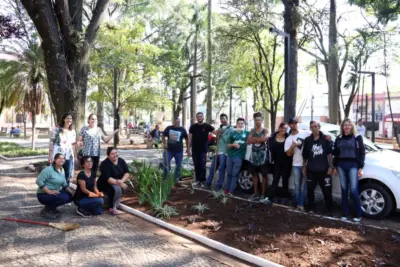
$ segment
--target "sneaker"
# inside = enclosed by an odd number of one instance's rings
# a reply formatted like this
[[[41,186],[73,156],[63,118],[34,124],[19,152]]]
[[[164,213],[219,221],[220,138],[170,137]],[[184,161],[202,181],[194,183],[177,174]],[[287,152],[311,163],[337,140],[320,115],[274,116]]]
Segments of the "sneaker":
[[[208,184],[204,183],[203,185],[202,183],[202,188],[207,190],[211,189],[211,184]]]
[[[260,198],[261,197],[257,194],[255,193],[249,197],[248,200],[251,201],[258,201]]]
[[[230,195],[230,190],[229,189],[225,189],[224,192],[224,194],[228,195],[229,193]]]
[[[91,213],[88,212],[80,208],[77,208],[76,213],[81,216],[84,217],[90,217],[92,216]]]
[[[193,185],[191,186],[196,187],[200,185],[200,182],[196,181],[191,184]]]
[[[298,206],[297,209],[302,212],[304,212],[305,211],[304,206]]]
[[[60,212],[58,209],[54,209],[49,211],[51,212],[57,215],[57,214],[61,214],[61,210]]]
[[[118,215],[121,213],[116,209],[110,208],[109,211],[110,214],[116,216],[114,215]]]
[[[269,199],[268,197],[263,198],[262,196],[260,199],[260,201],[261,203],[269,205],[269,204],[273,204],[272,203]]]
[[[56,219],[58,217],[57,214],[53,213],[49,210],[47,208],[43,208],[40,213],[40,216],[46,219]]]
[[[312,214],[311,215],[315,213],[314,210],[310,210],[309,209],[308,214]]]
[[[65,207],[68,207],[72,206],[71,202],[69,203],[64,204]]]
[[[355,217],[354,219],[353,217],[353,222],[357,222],[357,223],[361,221],[361,217]]]
[[[227,195],[230,197],[233,197],[234,196],[232,192],[229,191]]]
[[[347,216],[342,216],[341,219],[341,221],[348,221],[348,220]]]

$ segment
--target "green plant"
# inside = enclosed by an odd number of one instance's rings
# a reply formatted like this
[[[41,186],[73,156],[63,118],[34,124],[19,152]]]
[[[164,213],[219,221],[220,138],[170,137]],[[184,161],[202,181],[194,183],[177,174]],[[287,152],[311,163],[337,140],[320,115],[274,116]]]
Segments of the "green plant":
[[[133,179],[136,183],[139,196],[139,204],[143,204],[145,202],[146,198],[146,194],[149,190],[149,188],[151,184],[155,177],[159,177],[162,179],[163,175],[161,171],[152,166],[151,163],[147,163],[143,160],[144,161],[133,161],[131,165],[130,172]]]
[[[174,207],[170,206],[166,204],[162,207],[153,208],[153,216],[160,219],[166,220],[170,219],[171,216],[177,216],[179,215],[179,211]]]
[[[210,195],[213,200],[218,200],[224,196],[224,195],[223,191],[211,191]]]
[[[224,194],[223,195],[221,199],[220,198],[220,203],[224,204],[225,206],[228,202],[229,204],[230,198]]]
[[[201,204],[199,201],[199,204],[192,206],[192,210],[196,211],[199,215],[204,213],[207,210],[209,210],[208,206],[205,204]]]
[[[189,177],[193,176],[193,171],[185,168],[182,168],[182,177]]]
[[[0,155],[2,155],[6,157],[11,157],[32,156],[41,155],[45,155],[49,154],[47,149],[43,149],[31,150],[31,148],[23,147],[15,143],[9,142],[0,142]]]

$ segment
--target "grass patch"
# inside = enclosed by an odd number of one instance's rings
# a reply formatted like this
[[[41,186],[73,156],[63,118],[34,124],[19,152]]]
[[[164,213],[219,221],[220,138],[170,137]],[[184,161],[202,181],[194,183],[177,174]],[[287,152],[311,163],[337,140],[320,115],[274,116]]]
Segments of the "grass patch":
[[[25,147],[23,147],[15,143],[9,142],[0,142],[0,155],[2,155],[6,157],[13,157],[32,156],[41,155],[45,155],[49,154],[47,149],[43,149],[31,150],[31,148]]]

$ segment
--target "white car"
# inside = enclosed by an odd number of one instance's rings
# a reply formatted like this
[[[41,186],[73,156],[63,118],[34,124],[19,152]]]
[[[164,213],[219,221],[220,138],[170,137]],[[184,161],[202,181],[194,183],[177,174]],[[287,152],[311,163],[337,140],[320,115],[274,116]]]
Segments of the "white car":
[[[377,146],[368,139],[364,137],[364,143],[366,150],[365,166],[363,170],[363,175],[359,180],[359,189],[363,215],[365,217],[382,219],[391,212],[400,210],[400,153],[389,150],[382,149]],[[251,176],[244,166],[239,176],[238,186],[246,191],[252,190],[253,184]],[[321,131],[332,136],[333,142],[340,132],[340,127],[332,124],[321,123]],[[335,199],[341,199],[341,191],[339,177],[333,177],[332,182],[332,192]],[[304,123],[300,123],[298,129],[309,130],[309,124]],[[294,190],[294,184],[291,177],[289,183],[289,189]],[[270,185],[272,182],[272,175],[269,175],[268,180]],[[322,194],[318,185],[316,192]]]

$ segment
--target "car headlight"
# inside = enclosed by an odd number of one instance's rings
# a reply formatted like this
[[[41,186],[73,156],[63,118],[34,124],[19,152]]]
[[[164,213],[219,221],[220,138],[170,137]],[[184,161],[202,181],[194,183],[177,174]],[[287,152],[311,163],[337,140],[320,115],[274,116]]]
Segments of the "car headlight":
[[[397,176],[399,179],[400,177],[400,171],[398,170],[392,170],[392,171],[396,177]]]

